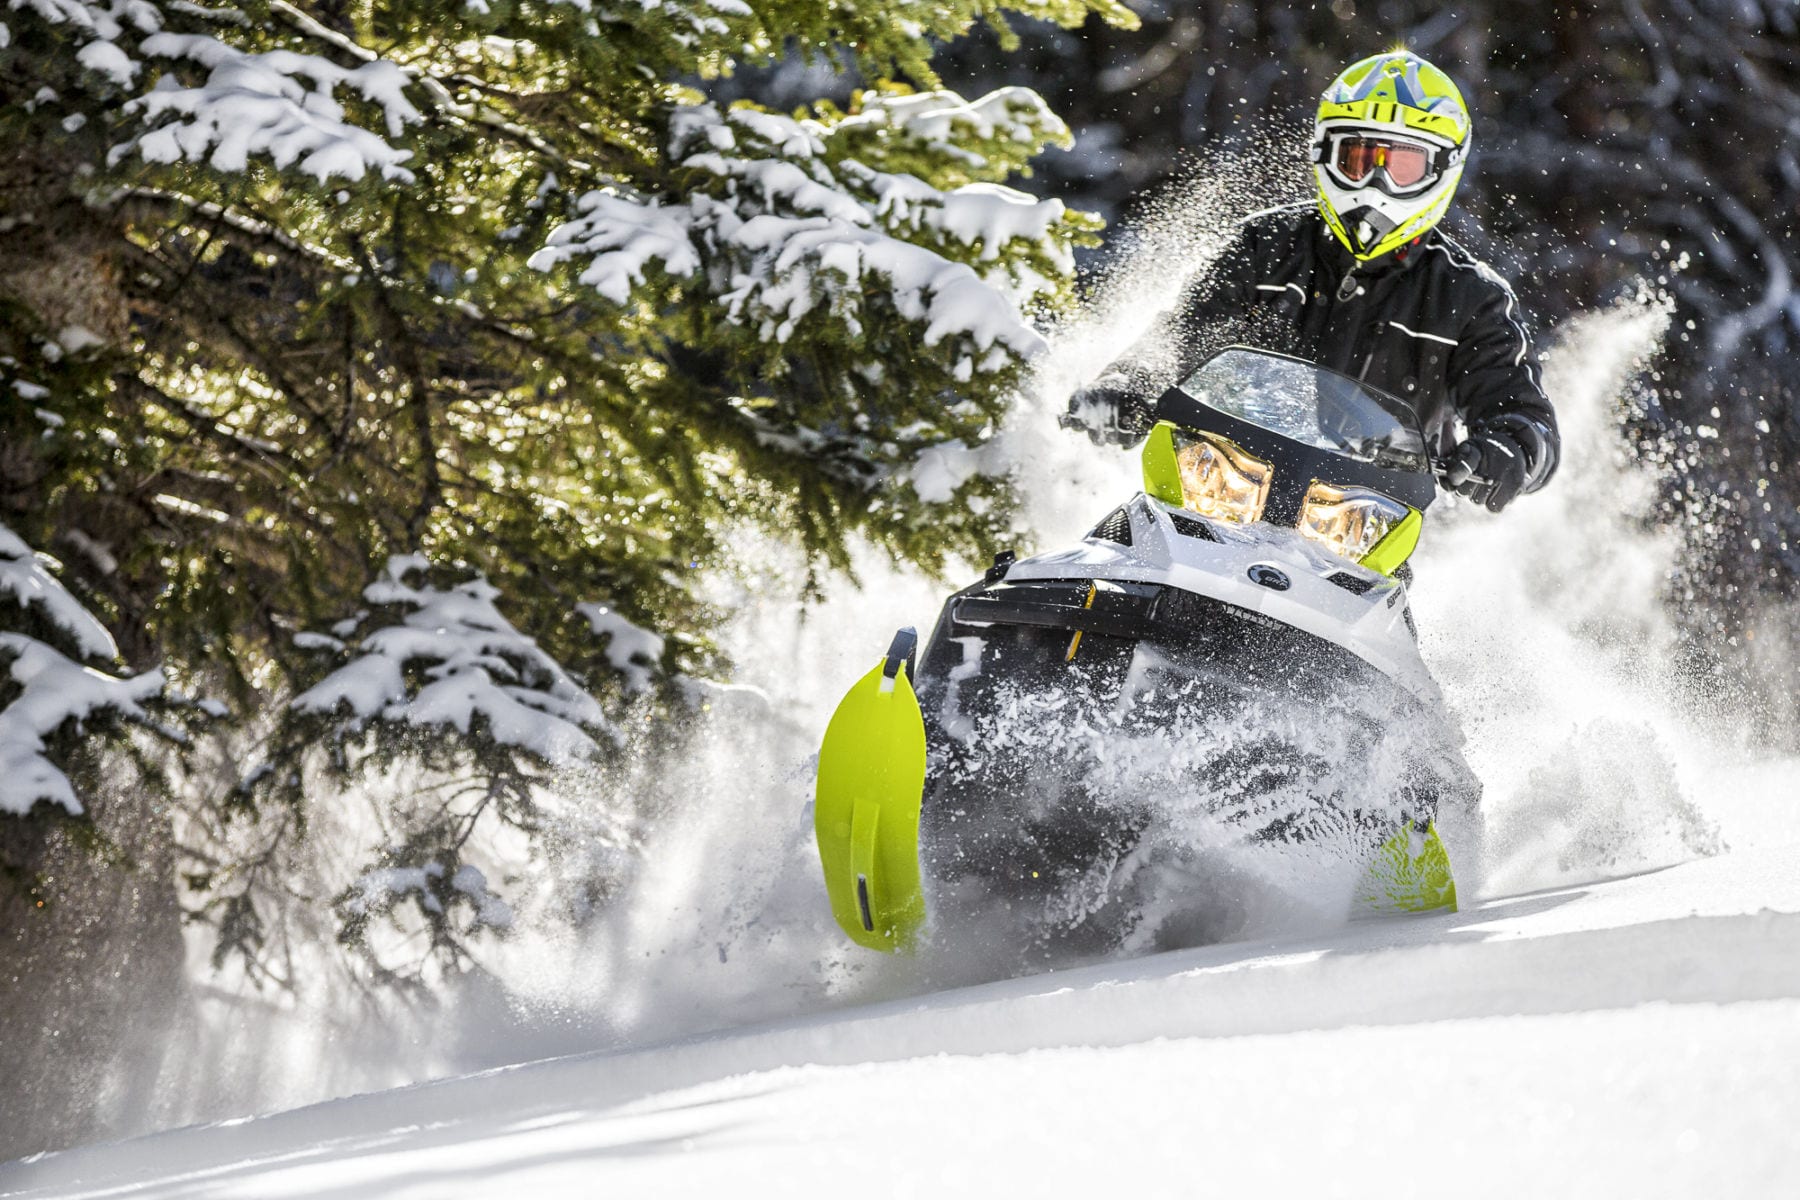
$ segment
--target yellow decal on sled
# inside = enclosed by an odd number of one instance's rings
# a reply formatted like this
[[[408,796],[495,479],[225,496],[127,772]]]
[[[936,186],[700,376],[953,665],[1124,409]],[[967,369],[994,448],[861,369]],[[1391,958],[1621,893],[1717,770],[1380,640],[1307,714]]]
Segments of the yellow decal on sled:
[[[1163,420],[1155,425],[1148,436],[1141,452],[1141,460],[1144,492],[1151,497],[1179,508],[1185,503],[1174,437],[1177,426]]]
[[[1072,662],[1080,645],[1083,631],[1078,629],[1072,636],[1065,658],[1065,663]],[[1098,585],[1091,582],[1084,605],[1084,609],[1092,609],[1098,592]]]
[[[884,673],[885,662],[866,674],[844,697],[830,721],[819,754],[815,803],[815,834],[834,918],[855,943],[881,951],[909,948],[926,917],[917,843],[926,767],[926,743],[922,715],[904,663],[896,663],[891,681]]]
[[[1360,559],[1360,565],[1390,577],[1409,559],[1419,543],[1422,526],[1422,515],[1417,509],[1413,509]]]

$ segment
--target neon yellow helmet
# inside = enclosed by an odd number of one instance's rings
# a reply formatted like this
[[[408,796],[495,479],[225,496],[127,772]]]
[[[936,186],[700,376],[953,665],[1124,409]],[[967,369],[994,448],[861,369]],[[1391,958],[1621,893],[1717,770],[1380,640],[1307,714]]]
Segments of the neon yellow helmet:
[[[1446,74],[1411,52],[1402,50],[1373,56],[1349,66],[1325,91],[1317,113],[1312,150],[1320,213],[1330,230],[1358,261],[1366,262],[1397,249],[1430,230],[1445,214],[1461,177],[1470,144],[1470,116],[1457,86]]]

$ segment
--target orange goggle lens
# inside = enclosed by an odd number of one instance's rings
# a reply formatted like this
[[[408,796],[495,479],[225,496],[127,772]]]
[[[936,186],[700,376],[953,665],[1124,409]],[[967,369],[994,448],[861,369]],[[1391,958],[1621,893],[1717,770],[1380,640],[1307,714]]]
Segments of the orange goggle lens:
[[[1432,169],[1432,156],[1428,149],[1415,143],[1354,136],[1340,139],[1337,144],[1334,164],[1339,174],[1349,181],[1360,183],[1378,168],[1385,168],[1392,183],[1399,187],[1411,187],[1427,179]]]

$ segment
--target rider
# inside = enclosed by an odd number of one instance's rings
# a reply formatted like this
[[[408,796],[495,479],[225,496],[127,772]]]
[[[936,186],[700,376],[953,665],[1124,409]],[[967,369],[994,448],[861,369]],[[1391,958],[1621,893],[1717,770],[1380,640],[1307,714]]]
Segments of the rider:
[[[1519,495],[1540,489],[1556,470],[1560,439],[1514,295],[1506,281],[1435,227],[1452,200],[1470,147],[1470,116],[1451,78],[1411,52],[1397,51],[1367,58],[1346,69],[1327,89],[1319,106],[1311,148],[1318,199],[1251,214],[1217,258],[1191,280],[1161,327],[1070,400],[1070,416],[1093,436],[1129,445],[1150,430],[1157,396],[1227,342],[1247,343],[1304,357],[1392,394],[1414,410],[1434,454],[1473,468],[1474,479],[1457,488],[1498,512]],[[1453,447],[1455,417],[1469,431],[1466,441]]]

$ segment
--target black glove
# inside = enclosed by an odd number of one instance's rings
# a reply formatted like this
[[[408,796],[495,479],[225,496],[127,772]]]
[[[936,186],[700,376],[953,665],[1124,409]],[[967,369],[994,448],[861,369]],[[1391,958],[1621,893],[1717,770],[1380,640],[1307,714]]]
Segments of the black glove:
[[[1062,427],[1081,430],[1097,445],[1129,446],[1144,437],[1155,424],[1154,406],[1128,385],[1123,375],[1113,372],[1070,395],[1067,412],[1059,419]]]
[[[1527,417],[1508,415],[1472,428],[1469,438],[1454,449],[1446,481],[1455,492],[1485,505],[1490,512],[1498,513],[1524,492],[1534,491],[1547,481],[1555,465],[1554,443],[1541,428]]]

